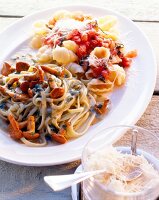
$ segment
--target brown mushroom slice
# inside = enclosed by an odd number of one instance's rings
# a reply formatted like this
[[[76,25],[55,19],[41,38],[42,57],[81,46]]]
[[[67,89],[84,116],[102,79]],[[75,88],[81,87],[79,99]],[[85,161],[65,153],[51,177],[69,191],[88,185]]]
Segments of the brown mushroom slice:
[[[27,122],[28,120],[27,126],[27,130],[31,132],[35,132],[35,117],[33,116],[29,116]]]
[[[18,122],[17,122],[12,114],[9,114],[8,117],[8,119],[10,123],[9,128],[9,132],[12,138],[17,139],[23,138],[22,137],[22,132],[19,128],[19,126]]]
[[[41,66],[41,67],[43,70],[44,71],[57,76],[60,75],[60,72],[53,68],[49,66]]]
[[[9,87],[15,82],[16,82],[20,79],[16,78],[12,78],[7,82],[6,86]]]
[[[29,92],[28,91],[28,90],[30,83],[27,81],[23,81],[22,83],[21,81],[20,87],[21,91],[25,93]]]
[[[36,67],[34,70],[34,73],[30,74],[26,74],[24,77],[25,80],[30,81],[34,81],[39,80],[39,73]]]
[[[48,83],[51,89],[54,89],[56,86],[54,79],[53,79],[51,74],[47,73],[46,74],[46,75],[48,79]]]
[[[7,76],[13,72],[14,71],[16,70],[7,62],[4,62],[1,70],[1,74],[5,76]]]
[[[36,66],[38,70],[39,75],[39,79],[42,83],[44,80],[44,72],[41,67],[42,66]]]
[[[10,96],[14,101],[25,101],[29,99],[29,96],[26,94],[18,94],[9,90],[5,87],[0,85],[0,91],[2,94]]]
[[[67,140],[64,136],[59,134],[54,133],[51,135],[52,139],[61,144],[63,144],[67,142]]]
[[[29,88],[28,91],[28,95],[31,99],[34,95],[34,94],[33,90]]]
[[[40,66],[36,66],[36,68],[34,68],[34,73],[32,74],[28,74],[24,76],[24,79],[28,81],[35,81],[39,80],[40,81],[44,81],[44,73]]]
[[[39,133],[35,133],[35,120],[34,116],[29,116],[27,122],[27,131],[23,131],[22,133],[25,138],[31,140],[33,140],[39,138],[40,134]]]
[[[11,124],[7,127],[9,128],[9,133],[12,138],[18,140],[21,138],[22,138],[22,131],[20,130],[16,130]]]
[[[108,99],[104,100],[104,101],[103,105],[99,106],[100,105],[95,105],[95,108],[94,106],[96,113],[97,111],[97,113],[102,115],[102,114],[106,113],[106,112],[108,108],[109,99]]]
[[[5,88],[5,87],[0,85],[0,92],[5,95],[6,93],[7,88]]]
[[[33,140],[39,138],[40,134],[38,133],[33,133],[29,131],[23,131],[22,133],[25,138],[31,140]]]
[[[65,89],[61,87],[57,88],[54,88],[50,93],[51,98],[56,99],[62,97],[64,95]]]
[[[28,122],[26,119],[25,121],[21,122],[19,122],[19,129],[22,129],[26,127]]]
[[[26,71],[28,70],[30,66],[27,62],[21,61],[17,61],[16,64],[16,70],[17,72]]]
[[[8,90],[7,91],[6,93],[15,101],[25,101],[29,99],[29,96],[26,94],[19,94],[12,92]]]

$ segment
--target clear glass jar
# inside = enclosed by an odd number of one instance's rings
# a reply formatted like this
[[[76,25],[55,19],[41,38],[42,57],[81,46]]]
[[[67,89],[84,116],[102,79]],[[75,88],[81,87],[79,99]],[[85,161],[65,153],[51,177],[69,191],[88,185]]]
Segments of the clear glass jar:
[[[131,154],[131,145],[135,138],[137,139],[136,146],[136,150],[137,148],[136,154],[143,154],[148,161],[154,165],[155,169],[159,172],[159,140],[154,134],[147,130],[140,127],[134,126],[126,126],[120,125],[122,126],[116,126],[105,129],[99,133],[92,139],[88,143],[85,147],[83,151],[82,159],[82,163],[83,171],[87,171],[86,168],[87,159],[88,159],[90,155],[113,143],[113,147],[121,148],[123,152],[125,147],[127,153],[129,151]],[[139,192],[132,193],[128,193],[118,192],[106,189],[106,187],[100,183],[93,177],[88,179],[83,182],[83,193],[85,200],[155,200],[159,195],[159,182],[150,187],[146,190]],[[135,132],[135,137],[133,136]]]

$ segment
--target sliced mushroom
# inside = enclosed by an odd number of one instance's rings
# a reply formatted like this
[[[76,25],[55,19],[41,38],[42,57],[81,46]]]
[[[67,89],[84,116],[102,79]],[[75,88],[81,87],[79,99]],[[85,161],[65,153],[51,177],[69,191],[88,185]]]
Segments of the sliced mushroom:
[[[34,81],[38,80],[42,82],[44,81],[44,73],[40,66],[36,66],[36,68],[34,68],[34,74],[29,74],[24,76],[24,79],[28,81]]]
[[[60,72],[53,68],[49,66],[41,66],[41,67],[43,70],[44,71],[57,76],[60,75]]]
[[[52,139],[59,143],[63,144],[67,142],[67,140],[64,135],[65,135],[66,131],[62,128],[63,129],[60,129],[58,133],[56,133],[52,132],[51,135]]]
[[[1,72],[2,75],[7,76],[16,70],[7,62],[4,62]]]
[[[64,88],[60,87],[58,88],[54,88],[50,93],[51,98],[55,99],[59,98],[63,96],[65,91]]]
[[[9,123],[10,121],[9,130],[10,136],[15,139],[19,139],[22,138],[22,132],[19,128],[19,126],[18,122],[17,122],[12,114],[9,114],[8,117]]]
[[[17,72],[26,71],[28,70],[30,66],[27,62],[21,61],[17,61],[16,64],[16,70]]]
[[[29,116],[28,120],[27,121],[27,131],[23,131],[22,133],[25,138],[31,140],[37,139],[40,135],[38,134],[40,133],[35,133],[35,120],[34,116]]]

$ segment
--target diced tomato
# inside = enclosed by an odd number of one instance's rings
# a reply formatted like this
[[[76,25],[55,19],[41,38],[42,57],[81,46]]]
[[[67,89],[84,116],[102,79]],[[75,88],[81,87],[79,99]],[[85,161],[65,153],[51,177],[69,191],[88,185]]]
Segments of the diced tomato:
[[[46,38],[43,43],[45,44],[43,45],[52,45],[53,47],[54,44],[52,36],[51,36],[47,38]]]
[[[81,34],[78,29],[75,29],[71,31],[67,36],[67,38],[68,40],[73,38],[75,36],[80,36]]]
[[[122,58],[122,63],[121,61],[120,65],[125,68],[130,67],[132,60],[131,59],[126,57],[122,57],[121,60]]]
[[[117,49],[113,49],[111,52],[112,55],[116,56],[118,52]]]
[[[79,46],[77,53],[78,57],[82,58],[83,57],[87,55],[87,50],[86,45],[83,44]]]
[[[78,44],[82,43],[81,42],[81,37],[79,36],[75,36],[71,39]]]
[[[90,42],[88,41],[86,42],[85,43],[86,47],[89,48],[90,46]]]
[[[91,42],[91,46],[94,47],[98,46],[99,43],[98,40],[92,40]]]
[[[104,68],[103,66],[98,66],[100,67],[95,67],[91,70],[93,70],[93,73],[94,77],[98,77],[102,75],[102,72]]]
[[[101,73],[104,78],[107,79],[109,75],[109,71],[107,70],[103,70]]]
[[[93,30],[91,30],[89,31],[88,32],[89,39],[96,39],[96,36],[99,34]]]
[[[81,37],[82,42],[87,42],[88,41],[88,37],[87,33],[84,33]]]

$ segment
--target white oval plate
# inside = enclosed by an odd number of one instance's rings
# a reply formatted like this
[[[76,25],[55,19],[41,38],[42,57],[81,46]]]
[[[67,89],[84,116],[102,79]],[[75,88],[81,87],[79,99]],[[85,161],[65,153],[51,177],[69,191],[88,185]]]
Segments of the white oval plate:
[[[13,140],[9,137],[2,125],[1,124],[0,145],[0,159],[17,164],[35,166],[43,166],[61,164],[80,159],[82,150],[84,146],[96,133],[101,131],[105,128],[114,125],[124,124],[127,125],[132,125],[136,123],[145,110],[151,98],[155,84],[157,71],[157,67],[152,49],[146,37],[136,25],[130,20],[121,14],[102,8],[87,6],[70,6],[68,7],[59,7],[41,11],[23,18],[7,28],[7,29],[0,34],[0,63],[1,63],[23,47],[23,46],[27,44],[31,35],[32,27],[33,22],[40,19],[48,19],[56,10],[63,9],[67,9],[71,11],[80,10],[84,11],[86,13],[90,13],[95,16],[101,16],[111,14],[118,17],[122,41],[128,49],[137,49],[139,54],[128,71],[128,76],[126,85],[113,92],[110,97],[112,104],[112,108],[102,121],[90,127],[86,134],[79,138],[62,145],[56,145],[36,148],[28,147]],[[121,135],[117,135],[114,137],[118,137]]]

